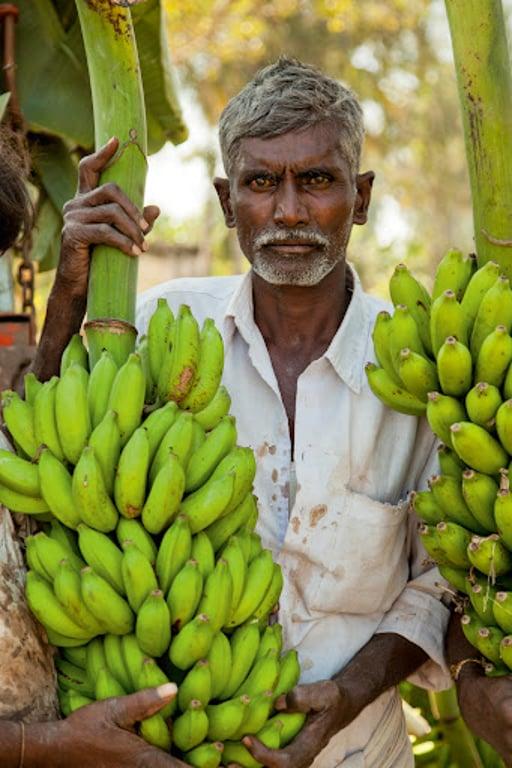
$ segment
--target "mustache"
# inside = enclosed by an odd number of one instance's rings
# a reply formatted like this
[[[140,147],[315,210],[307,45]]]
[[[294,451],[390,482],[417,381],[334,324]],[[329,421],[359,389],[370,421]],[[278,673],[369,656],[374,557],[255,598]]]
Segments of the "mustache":
[[[258,234],[254,241],[254,248],[260,249],[266,246],[277,243],[283,243],[291,241],[296,241],[304,244],[317,245],[326,248],[329,244],[329,239],[322,234],[314,230],[298,228],[287,229],[271,228],[267,228]]]

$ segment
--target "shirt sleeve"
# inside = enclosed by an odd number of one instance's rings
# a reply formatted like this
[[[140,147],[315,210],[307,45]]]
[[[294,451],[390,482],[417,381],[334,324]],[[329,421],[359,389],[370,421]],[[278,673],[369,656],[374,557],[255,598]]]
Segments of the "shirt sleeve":
[[[404,637],[424,650],[429,659],[409,678],[411,682],[424,688],[442,690],[450,687],[452,683],[444,654],[445,636],[451,611],[441,602],[444,592],[443,586],[447,583],[442,579],[437,568],[433,566],[421,542],[418,531],[418,519],[411,508],[408,527],[409,571],[409,580],[401,593],[383,618],[376,633],[394,633]],[[415,486],[419,489],[425,488],[429,477],[438,472],[437,441],[431,444],[431,449]]]

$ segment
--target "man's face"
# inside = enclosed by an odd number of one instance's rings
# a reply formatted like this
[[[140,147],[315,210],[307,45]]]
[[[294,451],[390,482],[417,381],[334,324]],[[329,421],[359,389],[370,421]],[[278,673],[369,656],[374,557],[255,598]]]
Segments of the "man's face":
[[[237,161],[228,187],[217,179],[216,184],[228,226],[236,226],[240,245],[255,273],[271,284],[307,286],[317,285],[344,257],[353,222],[359,223],[361,200],[359,180],[352,177],[347,162],[342,154],[333,124],[323,123],[300,132],[294,132],[271,138],[247,138],[242,140]],[[370,181],[365,208],[365,215],[369,199]]]

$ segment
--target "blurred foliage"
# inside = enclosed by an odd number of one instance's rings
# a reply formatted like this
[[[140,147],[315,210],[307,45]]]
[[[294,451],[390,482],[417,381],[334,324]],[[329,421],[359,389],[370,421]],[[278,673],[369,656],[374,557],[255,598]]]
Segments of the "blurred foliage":
[[[183,0],[165,0],[174,59],[183,83],[190,88],[210,124],[215,125],[227,100],[242,88],[258,69],[285,53],[316,65],[353,88],[363,104],[367,129],[363,166],[377,171],[369,225],[355,229],[350,251],[368,288],[384,294],[391,266],[406,258],[420,276],[428,277],[445,249],[455,244],[468,251],[472,247],[470,198],[450,41],[442,0],[295,0]]]

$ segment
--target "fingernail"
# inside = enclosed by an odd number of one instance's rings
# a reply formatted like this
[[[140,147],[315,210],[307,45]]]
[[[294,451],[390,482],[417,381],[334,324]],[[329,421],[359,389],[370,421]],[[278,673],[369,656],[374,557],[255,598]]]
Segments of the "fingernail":
[[[142,250],[135,244],[133,244],[131,249],[133,254],[136,256],[141,256],[142,254]]]
[[[149,246],[146,241],[143,241],[142,248],[142,249],[144,252],[148,251],[149,247]]]
[[[143,218],[141,218],[139,222],[139,224],[142,230],[145,231],[148,229],[149,229],[149,223]]]
[[[165,683],[167,684],[160,685],[157,689],[158,696],[163,699],[172,696],[176,695],[177,691],[177,686],[173,683]]]
[[[116,137],[112,136],[112,138],[111,136],[107,143],[109,145],[116,141]]]
[[[248,737],[244,737],[242,740],[245,745],[247,746],[251,746],[252,743],[250,738]]]

